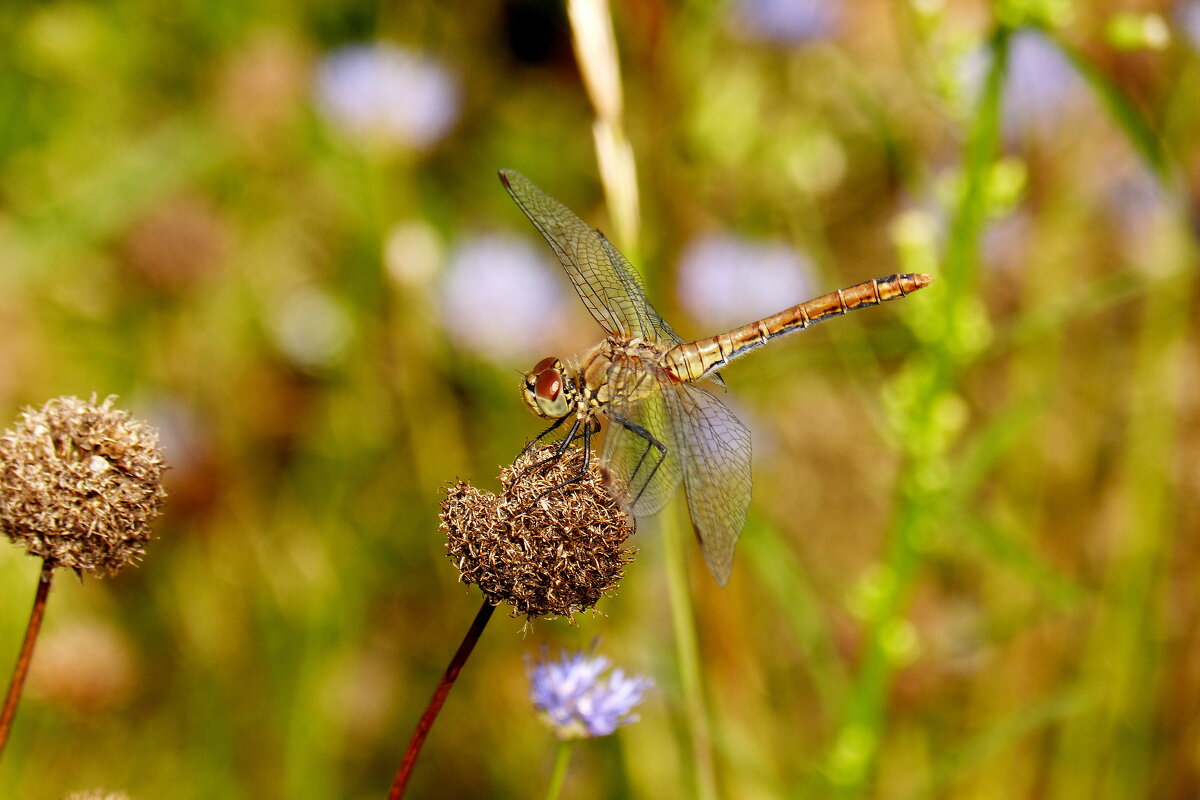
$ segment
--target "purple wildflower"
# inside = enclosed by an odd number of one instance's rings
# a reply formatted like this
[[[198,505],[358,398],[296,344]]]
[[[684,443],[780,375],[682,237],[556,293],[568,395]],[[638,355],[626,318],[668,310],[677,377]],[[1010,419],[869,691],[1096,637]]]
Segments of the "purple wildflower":
[[[745,39],[781,45],[796,45],[830,37],[836,30],[840,21],[841,8],[839,3],[828,0],[736,0],[732,8],[735,30]]]
[[[1146,254],[1154,252],[1154,242],[1162,233],[1161,222],[1169,207],[1169,199],[1160,182],[1148,171],[1139,167],[1110,164],[1108,169],[1114,174],[1106,192],[1107,210],[1114,224],[1111,228],[1117,236],[1119,245],[1125,250],[1126,257],[1137,263],[1145,263]]]
[[[531,699],[561,740],[606,736],[613,733],[619,726],[637,721],[638,717],[630,713],[642,700],[643,693],[653,685],[652,679],[641,676],[626,676],[623,670],[615,668],[607,678],[600,677],[612,664],[603,656],[588,656],[582,650],[573,655],[564,650],[559,661],[549,661],[544,651],[541,659],[529,669]]]
[[[1196,0],[1185,0],[1175,5],[1174,14],[1176,23],[1181,30],[1188,43],[1193,49],[1200,50],[1200,3]]]
[[[1035,234],[1033,218],[1027,210],[1022,209],[1005,215],[989,222],[983,233],[981,246],[982,252],[982,263],[988,268],[1003,271],[1019,272],[1025,269],[1030,257],[1030,249]]]
[[[774,239],[756,241],[725,235],[708,235],[691,242],[682,253],[678,274],[678,290],[681,304],[691,316],[708,328],[729,327],[760,318],[807,299],[811,291],[812,264],[807,258],[782,241]]]
[[[1063,121],[1078,112],[1086,95],[1083,82],[1070,62],[1046,35],[1038,31],[1022,30],[1011,39],[1007,74],[1004,79],[1003,122],[1006,135],[1011,138],[1026,133],[1047,137],[1061,135]],[[977,98],[991,64],[992,52],[982,48],[969,55],[963,65],[963,75],[969,96]]]
[[[469,237],[454,249],[441,288],[441,307],[443,327],[458,344],[499,363],[511,364],[513,359],[533,356],[561,335],[566,326],[566,300],[554,270],[545,257],[526,240],[506,235],[493,234]]]
[[[440,63],[423,54],[389,44],[347,46],[327,55],[318,67],[315,88],[315,99],[319,110],[331,125],[352,139],[421,149],[431,146],[447,134],[459,114],[459,93],[456,81]]]

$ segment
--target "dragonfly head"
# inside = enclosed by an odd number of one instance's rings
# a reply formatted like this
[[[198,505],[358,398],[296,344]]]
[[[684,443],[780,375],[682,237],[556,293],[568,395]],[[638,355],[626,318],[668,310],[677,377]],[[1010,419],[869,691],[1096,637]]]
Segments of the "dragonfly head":
[[[555,419],[565,417],[575,406],[575,385],[566,373],[565,367],[560,360],[554,357],[548,357],[537,363],[524,377],[523,398],[532,411],[540,416]]]

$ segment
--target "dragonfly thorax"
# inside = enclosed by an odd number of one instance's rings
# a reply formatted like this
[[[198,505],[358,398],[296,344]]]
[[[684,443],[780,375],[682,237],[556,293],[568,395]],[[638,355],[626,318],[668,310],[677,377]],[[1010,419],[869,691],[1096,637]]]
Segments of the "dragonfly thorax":
[[[575,409],[577,402],[577,389],[574,380],[568,375],[562,362],[554,357],[547,357],[539,362],[528,372],[524,374],[524,400],[534,413],[540,416],[555,419],[563,418]]]

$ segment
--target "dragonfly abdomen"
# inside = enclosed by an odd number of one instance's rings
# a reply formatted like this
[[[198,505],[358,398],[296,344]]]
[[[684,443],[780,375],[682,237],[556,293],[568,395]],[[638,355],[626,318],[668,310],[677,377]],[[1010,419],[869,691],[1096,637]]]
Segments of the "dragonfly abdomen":
[[[774,339],[792,332],[802,330],[817,322],[852,311],[903,297],[928,285],[933,278],[927,274],[895,274],[874,279],[809,300],[765,318],[710,338],[678,345],[663,354],[661,365],[680,381],[695,381],[722,367],[731,360]]]

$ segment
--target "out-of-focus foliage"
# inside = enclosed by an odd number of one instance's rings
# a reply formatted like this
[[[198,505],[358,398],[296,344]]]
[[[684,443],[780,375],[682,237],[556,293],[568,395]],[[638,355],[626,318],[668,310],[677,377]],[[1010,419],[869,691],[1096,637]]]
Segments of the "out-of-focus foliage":
[[[641,187],[641,241],[616,243],[641,269],[656,305],[684,336],[703,336],[830,289],[896,271],[934,271],[937,283],[917,296],[782,340],[725,370],[729,401],[755,433],[755,497],[730,586],[715,587],[687,533],[645,523],[621,590],[575,626],[496,615],[450,696],[413,776],[412,797],[534,797],[545,789],[555,745],[528,705],[524,656],[544,643],[577,650],[599,635],[614,661],[656,680],[633,726],[577,747],[564,790],[573,798],[695,796],[696,764],[710,757],[721,797],[1194,797],[1200,785],[1200,374],[1194,306],[1200,147],[1200,2],[1122,3],[760,0],[678,4],[614,1],[628,133]],[[460,476],[484,486],[539,428],[520,400],[518,374],[546,354],[571,355],[600,337],[547,250],[499,186],[496,168],[515,167],[597,226],[610,229],[593,148],[592,110],[575,62],[565,8],[553,0],[373,3],[7,2],[0,15],[0,407],[8,418],[55,395],[112,395],[161,430],[170,497],[142,566],[111,580],[61,581],[54,589],[28,692],[0,769],[0,797],[47,798],[101,786],[137,799],[383,797],[412,727],[480,601],[456,579],[436,526],[443,487]],[[686,544],[707,712],[685,697],[663,562]],[[0,667],[14,658],[40,565],[13,549],[0,552]]]

